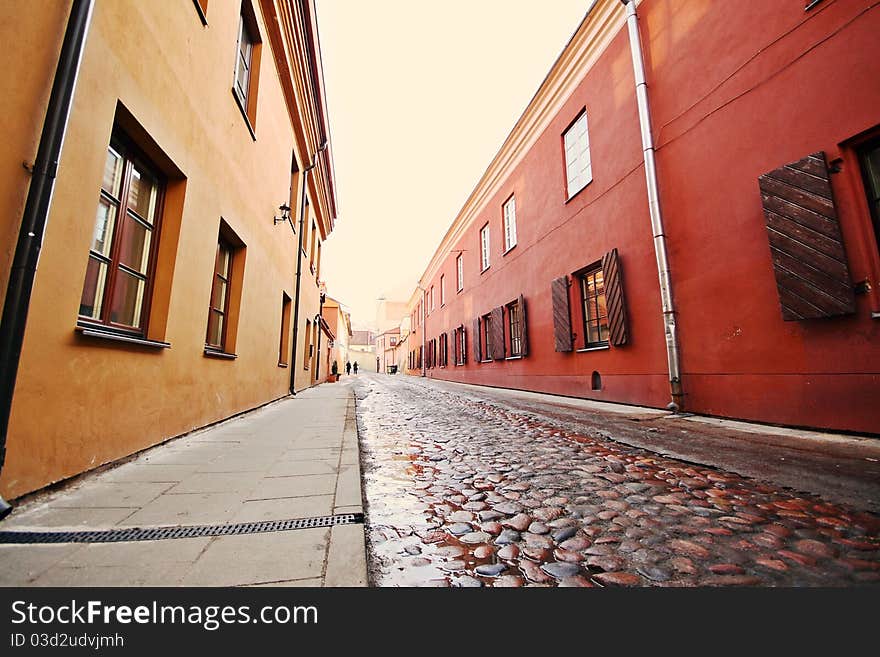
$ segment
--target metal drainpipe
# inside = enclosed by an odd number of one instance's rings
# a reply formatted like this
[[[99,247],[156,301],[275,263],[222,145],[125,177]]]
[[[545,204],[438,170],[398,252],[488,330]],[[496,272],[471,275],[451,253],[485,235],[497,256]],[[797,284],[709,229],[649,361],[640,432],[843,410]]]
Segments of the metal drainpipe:
[[[421,376],[426,378],[426,359],[427,355],[426,350],[426,329],[427,305],[426,307],[427,299],[427,289],[418,288],[423,292],[421,317],[422,329],[422,338],[421,343],[422,347],[422,371]]]
[[[93,0],[73,0],[44,121],[8,283],[0,328],[0,471],[5,461],[7,433],[30,300],[53,193],[58,164],[66,132],[84,46],[92,16]],[[0,520],[13,508],[0,496]]]
[[[635,4],[635,0],[621,0],[625,7],[633,65],[645,167],[649,207],[659,279],[665,335],[671,396],[672,400],[666,407],[674,413],[684,411],[684,404],[680,365],[680,353],[677,332],[670,271],[662,213],[660,208],[654,145],[651,124],[651,119],[642,49]]]

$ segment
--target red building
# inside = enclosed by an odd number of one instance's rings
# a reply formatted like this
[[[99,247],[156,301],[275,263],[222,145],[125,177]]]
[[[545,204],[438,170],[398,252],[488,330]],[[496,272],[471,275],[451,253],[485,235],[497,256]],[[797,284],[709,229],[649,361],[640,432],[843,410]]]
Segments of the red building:
[[[422,289],[446,289],[438,308],[424,316],[427,375],[442,379],[660,407],[673,402],[686,411],[766,422],[880,433],[880,66],[880,6],[867,0],[785,0],[741,3],[647,0],[628,6],[618,0],[598,0],[592,7],[447,232],[419,283]],[[639,113],[636,72],[644,61],[645,112]],[[654,171],[658,197],[649,197]]]

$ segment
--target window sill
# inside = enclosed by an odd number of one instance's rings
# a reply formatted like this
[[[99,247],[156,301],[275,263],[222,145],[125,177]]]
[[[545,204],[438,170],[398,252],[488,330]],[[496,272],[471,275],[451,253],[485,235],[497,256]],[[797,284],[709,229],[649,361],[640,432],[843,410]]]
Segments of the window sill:
[[[171,347],[170,343],[142,338],[120,332],[78,324],[74,331],[84,337],[95,338],[105,340],[122,342],[129,344],[157,349],[166,349]]]
[[[879,319],[880,319],[880,312],[872,312],[871,314],[871,318],[876,320]]]
[[[513,355],[515,356],[506,357],[505,360],[519,360],[523,358],[523,356],[519,355]]]
[[[600,345],[579,349],[575,349],[576,353],[582,353],[596,351],[609,350],[611,346],[607,345]]]
[[[814,0],[808,4],[805,8],[805,12],[810,10],[820,3],[823,0]]]
[[[457,290],[457,294],[459,294],[463,292],[464,290],[464,288],[460,288]]]
[[[250,134],[253,140],[256,141],[255,131],[248,116],[245,108],[242,104],[241,100],[236,92],[234,87],[232,87],[231,92],[235,100],[236,104],[240,111]]]
[[[494,359],[485,359],[478,361],[482,364],[485,363],[489,363],[494,362]]]
[[[283,368],[288,368],[289,365],[286,363],[279,362],[277,365],[278,367]]]
[[[200,4],[199,5],[199,0],[193,0],[196,10],[203,25],[207,26],[208,24],[206,16]]]
[[[489,265],[481,270],[480,272],[481,276],[483,274],[491,268],[491,265]]]
[[[233,360],[237,358],[237,354],[230,353],[208,347],[205,347],[203,353],[205,357],[222,359],[227,360]]]
[[[506,250],[502,253],[502,257],[506,256],[507,254],[516,248],[517,244],[514,244],[511,246]]]

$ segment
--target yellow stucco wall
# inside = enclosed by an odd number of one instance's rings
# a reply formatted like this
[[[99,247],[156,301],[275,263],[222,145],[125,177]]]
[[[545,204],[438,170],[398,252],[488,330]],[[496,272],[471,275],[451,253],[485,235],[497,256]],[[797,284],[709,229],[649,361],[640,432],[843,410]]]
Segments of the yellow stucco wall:
[[[263,43],[254,141],[231,92],[240,3],[211,1],[205,27],[191,2],[151,2],[117,0],[96,2],[81,69],[32,298],[9,430],[7,459],[0,478],[0,494],[12,498],[282,396],[288,393],[290,370],[278,366],[282,292],[294,298],[297,241],[289,226],[272,223],[278,206],[290,197],[290,164],[295,139],[258,2],[253,3]],[[180,226],[177,250],[157,273],[170,281],[166,321],[159,337],[171,343],[170,350],[138,347],[76,335],[75,330],[107,147],[119,101],[185,176],[185,184],[176,184],[166,215],[177,211]],[[33,159],[70,3],[56,1],[15,0],[0,26],[1,42],[39,43],[41,48],[4,49],[4,70],[17,72],[13,93],[3,98],[4,136],[13,135],[2,155],[0,198],[3,219],[3,285],[29,179],[21,170],[20,161]],[[218,227],[222,216],[247,246],[235,350],[237,360],[207,358],[203,352]],[[304,260],[300,320],[318,313],[318,290]],[[297,388],[310,385],[302,368],[302,345],[297,351]]]

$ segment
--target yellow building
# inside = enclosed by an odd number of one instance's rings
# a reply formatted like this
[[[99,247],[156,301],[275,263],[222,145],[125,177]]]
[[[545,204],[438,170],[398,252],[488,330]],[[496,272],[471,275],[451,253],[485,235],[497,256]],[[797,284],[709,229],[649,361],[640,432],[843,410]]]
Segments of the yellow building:
[[[349,348],[352,335],[350,313],[346,311],[339,301],[328,296],[322,308],[322,314],[335,338],[330,352],[329,361],[331,372],[333,362],[337,363],[337,373],[341,375],[346,373],[345,364],[350,361]]]
[[[11,499],[312,385],[319,340],[321,247],[334,225],[336,215],[331,152],[313,0],[202,0],[170,2],[127,0],[10,0],[5,4],[0,39],[18,47],[3,49],[6,91],[0,98],[4,148],[0,168],[0,284],[5,291],[24,276],[12,259],[29,237],[19,232],[42,168],[36,154],[47,138],[42,124],[58,110],[52,82],[66,70],[75,72],[75,86],[48,210],[39,261],[29,299],[4,309],[3,338],[14,334],[11,318],[24,312],[27,320],[17,370],[4,362],[3,380],[14,384],[0,484],[0,494]],[[62,45],[65,32],[80,27],[81,61]]]

